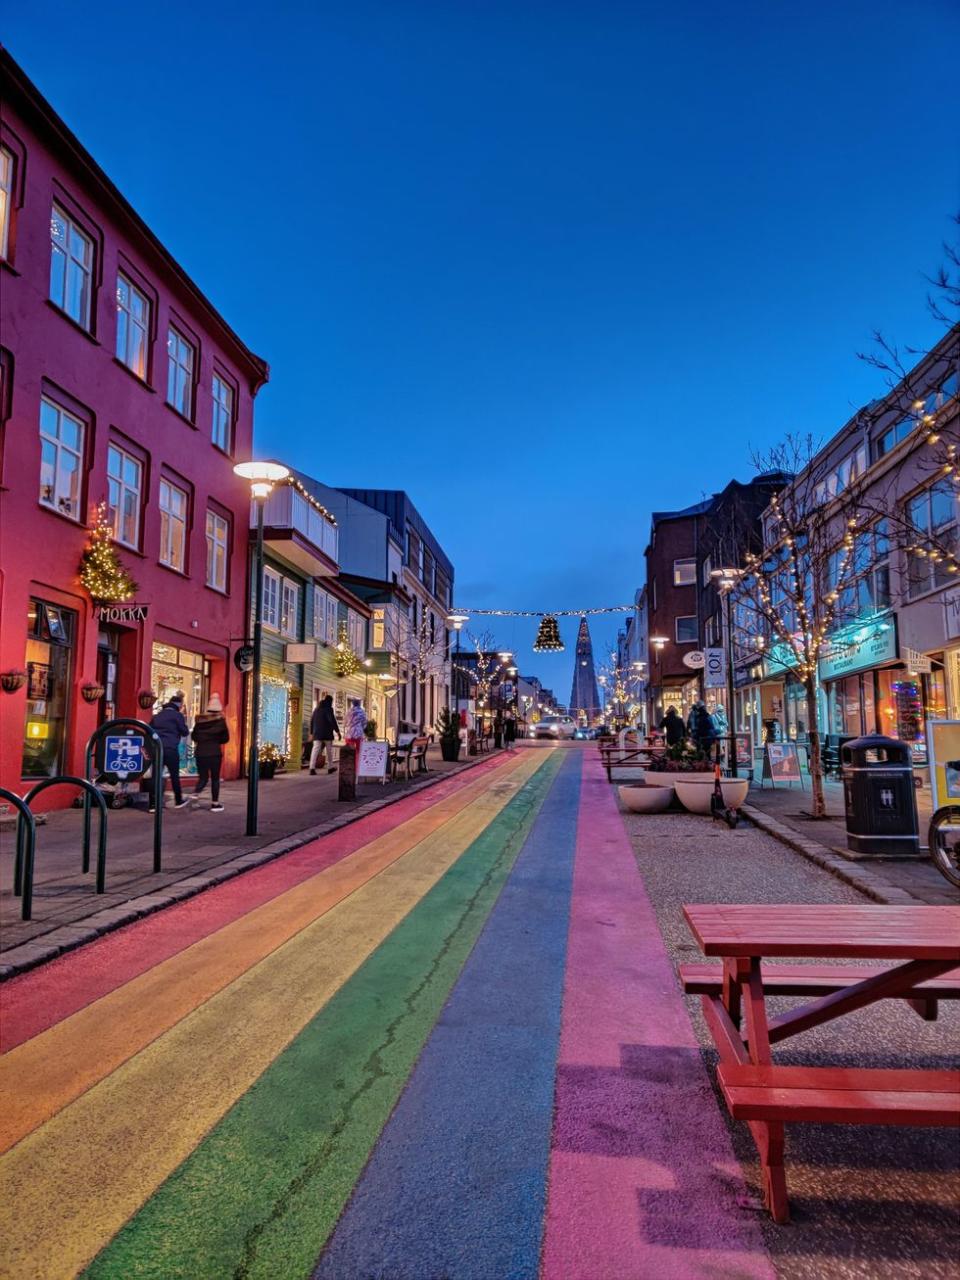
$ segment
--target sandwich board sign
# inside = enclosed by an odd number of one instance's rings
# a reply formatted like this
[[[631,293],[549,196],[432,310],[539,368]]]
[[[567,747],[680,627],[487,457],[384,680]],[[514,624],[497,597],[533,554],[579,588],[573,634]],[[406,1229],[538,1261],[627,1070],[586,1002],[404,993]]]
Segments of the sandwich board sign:
[[[791,742],[772,743],[765,743],[761,781],[761,790],[765,779],[769,779],[774,788],[778,780],[792,784],[795,780],[803,787],[799,756],[796,744]]]
[[[365,739],[360,743],[357,766],[357,778],[378,778],[385,783],[389,754],[389,743],[385,741]]]

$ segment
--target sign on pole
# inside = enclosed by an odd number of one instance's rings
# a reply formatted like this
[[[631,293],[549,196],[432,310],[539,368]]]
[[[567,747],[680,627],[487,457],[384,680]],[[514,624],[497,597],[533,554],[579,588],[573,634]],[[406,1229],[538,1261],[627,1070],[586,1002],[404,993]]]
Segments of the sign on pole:
[[[725,651],[721,648],[710,648],[704,651],[705,660],[704,665],[704,688],[723,688],[726,682],[726,658]]]
[[[901,657],[911,674],[932,673],[932,662],[931,658],[919,651],[906,646],[901,646]]]
[[[141,775],[146,768],[143,747],[143,739],[139,736],[107,735],[105,739],[104,756],[104,772],[116,774],[121,780],[133,775]]]

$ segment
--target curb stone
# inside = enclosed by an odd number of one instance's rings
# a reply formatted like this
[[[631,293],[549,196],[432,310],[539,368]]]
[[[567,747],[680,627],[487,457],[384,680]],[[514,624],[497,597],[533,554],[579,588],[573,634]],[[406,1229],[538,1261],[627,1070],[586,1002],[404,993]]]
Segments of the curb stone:
[[[750,805],[744,805],[740,811],[752,824],[810,861],[832,873],[839,879],[875,901],[885,905],[916,905],[917,899],[907,891],[891,884],[868,868],[851,862],[815,841],[806,838],[789,827]]]
[[[121,905],[95,911],[88,916],[53,929],[49,932],[0,954],[0,984],[95,939],[240,875],[253,868],[270,862],[325,835],[348,826],[376,811],[474,767],[485,758],[479,756],[443,773],[434,773],[414,782],[405,791],[367,801],[342,816],[280,838],[258,849],[247,851],[205,872],[197,873],[166,886],[159,892],[144,894]]]

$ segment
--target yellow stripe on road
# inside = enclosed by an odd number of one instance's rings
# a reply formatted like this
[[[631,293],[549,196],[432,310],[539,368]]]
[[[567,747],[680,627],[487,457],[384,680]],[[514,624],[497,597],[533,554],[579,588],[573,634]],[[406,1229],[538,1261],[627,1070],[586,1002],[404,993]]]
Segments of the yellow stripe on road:
[[[489,787],[470,807],[275,951],[11,1149],[0,1160],[0,1226],[5,1277],[71,1277],[89,1261],[174,1170],[262,1072],[463,853],[549,757],[538,755],[509,773],[489,776]]]

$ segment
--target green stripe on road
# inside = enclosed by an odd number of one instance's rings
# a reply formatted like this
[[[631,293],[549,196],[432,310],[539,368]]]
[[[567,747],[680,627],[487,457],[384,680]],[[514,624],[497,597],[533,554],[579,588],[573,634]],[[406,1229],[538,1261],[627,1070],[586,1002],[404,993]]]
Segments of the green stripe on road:
[[[96,1280],[254,1278],[294,1280],[310,1273],[508,876],[562,762],[564,753],[551,751],[544,764],[385,941],[293,1041],[190,1156],[98,1256],[84,1274]]]

